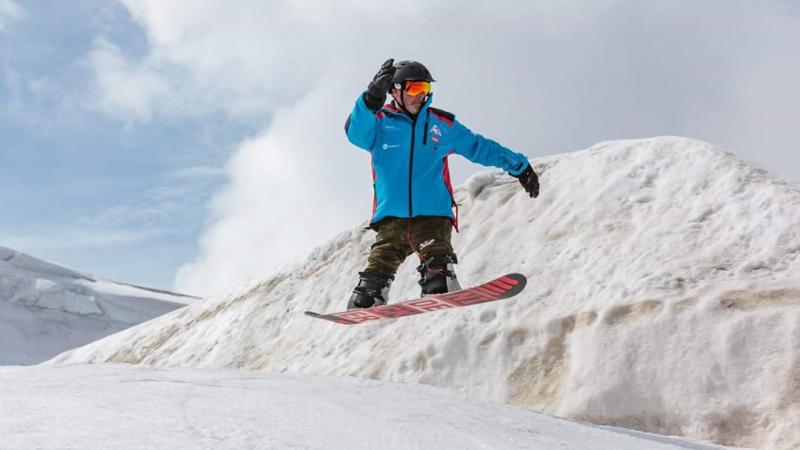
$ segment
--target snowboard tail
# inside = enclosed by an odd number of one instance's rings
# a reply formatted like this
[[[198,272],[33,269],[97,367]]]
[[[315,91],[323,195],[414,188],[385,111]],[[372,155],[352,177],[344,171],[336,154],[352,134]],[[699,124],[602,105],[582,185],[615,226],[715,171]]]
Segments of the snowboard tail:
[[[436,311],[507,299],[520,293],[526,285],[527,281],[526,276],[516,273],[511,273],[474,287],[443,294],[438,294],[401,302],[369,308],[351,310],[326,314],[322,314],[306,310],[305,314],[312,317],[326,320],[345,325],[353,325],[377,320],[390,319]]]

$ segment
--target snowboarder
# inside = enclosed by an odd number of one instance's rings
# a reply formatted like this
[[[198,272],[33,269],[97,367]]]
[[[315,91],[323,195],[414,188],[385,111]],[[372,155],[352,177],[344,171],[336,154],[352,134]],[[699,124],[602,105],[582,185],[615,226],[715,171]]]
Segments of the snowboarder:
[[[460,289],[453,267],[457,259],[451,244],[451,228],[458,230],[458,215],[448,168],[448,156],[455,152],[478,164],[502,168],[517,179],[532,199],[539,195],[539,180],[526,157],[471,131],[459,122],[452,113],[431,107],[433,76],[423,64],[413,61],[395,62],[390,58],[383,64],[356,103],[345,124],[345,131],[349,142],[371,153],[374,195],[371,228],[378,233],[371,249],[366,269],[359,273],[359,280],[348,303],[348,309],[373,307],[385,304],[396,270],[411,253],[416,253],[420,261],[418,269],[422,295],[440,294]],[[384,104],[388,92],[392,98],[392,103]]]

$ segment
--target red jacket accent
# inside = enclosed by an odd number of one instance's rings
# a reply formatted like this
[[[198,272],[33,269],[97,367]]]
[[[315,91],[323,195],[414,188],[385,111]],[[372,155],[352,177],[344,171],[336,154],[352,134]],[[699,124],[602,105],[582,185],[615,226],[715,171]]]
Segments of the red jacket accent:
[[[452,184],[449,170],[448,157],[456,152],[451,150],[449,154],[443,158],[443,178],[451,197],[452,205],[455,209],[455,215],[453,221],[453,225],[456,231],[459,232],[458,221],[458,204],[455,200],[454,195],[454,190]]]

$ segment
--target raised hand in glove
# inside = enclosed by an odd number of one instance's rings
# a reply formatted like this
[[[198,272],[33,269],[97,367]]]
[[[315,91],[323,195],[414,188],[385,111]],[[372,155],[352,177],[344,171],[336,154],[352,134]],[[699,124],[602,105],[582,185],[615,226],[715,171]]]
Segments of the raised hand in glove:
[[[538,177],[536,173],[533,170],[530,163],[527,168],[521,173],[515,176],[523,187],[530,197],[534,198],[538,197],[540,187]]]
[[[364,96],[364,100],[366,104],[371,110],[376,111],[382,107],[385,101],[387,93],[391,87],[391,80],[395,73],[394,60],[391,58],[385,61],[368,86]]]

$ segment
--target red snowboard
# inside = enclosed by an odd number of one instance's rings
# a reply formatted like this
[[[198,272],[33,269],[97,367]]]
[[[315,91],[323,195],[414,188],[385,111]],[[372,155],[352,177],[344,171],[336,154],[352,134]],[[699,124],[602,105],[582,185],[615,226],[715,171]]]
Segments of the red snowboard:
[[[357,309],[327,314],[321,314],[306,310],[305,315],[335,322],[340,324],[353,325],[370,321],[399,318],[404,316],[413,315],[444,309],[454,308],[506,299],[519,294],[524,288],[527,281],[525,276],[517,273],[511,273],[481,285],[449,293],[434,295],[393,304],[363,309]]]

